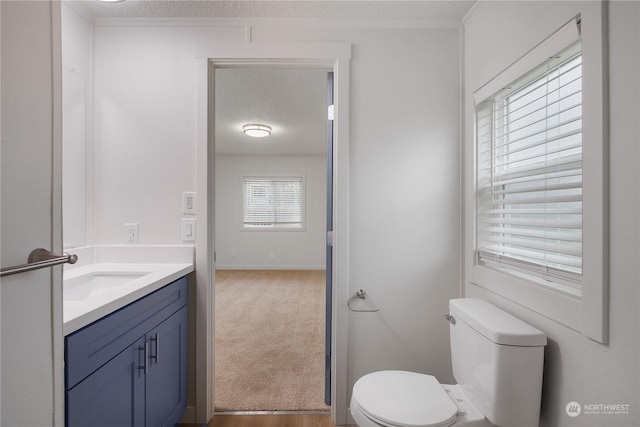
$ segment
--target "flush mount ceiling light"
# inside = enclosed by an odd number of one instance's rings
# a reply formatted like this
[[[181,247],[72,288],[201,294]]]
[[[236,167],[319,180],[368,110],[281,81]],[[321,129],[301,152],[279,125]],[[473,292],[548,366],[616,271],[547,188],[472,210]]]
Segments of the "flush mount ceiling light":
[[[98,0],[98,1],[106,3],[116,3],[123,2],[126,0]]]
[[[261,124],[247,124],[243,126],[243,132],[247,135],[253,137],[265,137],[270,135],[272,130],[270,126],[265,125]]]

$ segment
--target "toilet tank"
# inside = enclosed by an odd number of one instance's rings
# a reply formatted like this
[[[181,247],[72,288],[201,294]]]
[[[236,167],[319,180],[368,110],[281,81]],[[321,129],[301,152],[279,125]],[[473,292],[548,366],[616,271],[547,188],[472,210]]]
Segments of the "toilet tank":
[[[538,427],[542,387],[544,348],[546,344],[546,334],[484,300],[471,298],[452,299],[449,305],[451,347],[453,373],[460,389],[470,402],[490,421],[497,426],[512,427]]]

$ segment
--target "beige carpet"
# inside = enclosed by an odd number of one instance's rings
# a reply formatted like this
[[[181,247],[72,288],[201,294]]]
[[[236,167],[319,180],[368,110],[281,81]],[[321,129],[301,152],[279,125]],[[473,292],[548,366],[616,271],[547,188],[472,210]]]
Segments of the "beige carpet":
[[[325,271],[243,271],[217,270],[216,275],[216,292],[215,407],[217,411],[274,411],[327,410],[324,400]]]

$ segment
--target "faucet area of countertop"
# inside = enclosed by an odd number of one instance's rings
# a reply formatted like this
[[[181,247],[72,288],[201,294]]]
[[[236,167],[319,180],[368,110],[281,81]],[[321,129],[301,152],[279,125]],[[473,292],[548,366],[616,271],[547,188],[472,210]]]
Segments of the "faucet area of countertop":
[[[152,246],[131,245],[127,246],[87,246],[67,250],[67,253],[78,255],[78,263],[71,265],[65,265],[63,277],[63,329],[65,336],[78,330],[103,317],[194,271],[194,247],[186,245],[176,246]]]

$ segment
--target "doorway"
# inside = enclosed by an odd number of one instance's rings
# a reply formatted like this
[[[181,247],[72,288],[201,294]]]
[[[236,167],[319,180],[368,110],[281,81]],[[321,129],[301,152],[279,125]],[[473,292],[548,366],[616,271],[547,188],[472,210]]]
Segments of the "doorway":
[[[324,403],[325,333],[325,308],[327,156],[327,70],[322,68],[260,67],[220,67],[215,69],[215,235],[216,259],[215,318],[216,412],[272,411],[327,411],[329,407]],[[243,128],[250,125],[264,129],[267,136],[259,138],[243,134]]]
[[[196,101],[196,181],[198,193],[197,215],[199,219],[196,243],[195,325],[199,326],[195,329],[194,381],[194,419],[198,422],[206,422],[213,417],[214,385],[214,318],[215,262],[213,217],[214,213],[214,191],[212,183],[215,163],[213,122],[209,113],[214,107],[214,69],[227,66],[260,66],[324,67],[333,69],[335,81],[334,159],[333,210],[334,229],[332,266],[333,292],[331,299],[332,314],[331,321],[333,329],[331,363],[331,418],[335,424],[346,424],[348,420],[347,389],[347,359],[348,311],[345,304],[340,303],[348,300],[349,205],[348,201],[349,151],[349,85],[351,46],[347,43],[222,43],[200,48],[196,53],[196,85],[198,89]]]

